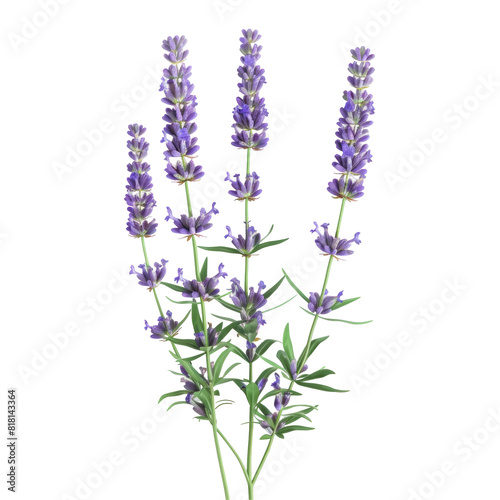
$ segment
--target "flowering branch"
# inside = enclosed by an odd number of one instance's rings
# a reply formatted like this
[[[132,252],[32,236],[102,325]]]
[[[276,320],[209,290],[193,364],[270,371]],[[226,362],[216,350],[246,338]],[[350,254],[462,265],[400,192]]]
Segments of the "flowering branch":
[[[254,500],[254,488],[276,437],[283,439],[287,433],[313,429],[294,423],[301,419],[311,421],[308,414],[317,409],[317,405],[290,405],[292,398],[300,396],[294,386],[330,392],[346,392],[315,382],[335,373],[325,367],[312,372],[308,367],[309,358],[327,337],[314,338],[318,320],[362,324],[325,316],[359,298],[343,299],[343,290],[333,296],[327,289],[334,262],[353,254],[353,246],[361,243],[358,232],[351,238],[339,238],[346,202],[358,201],[363,195],[367,164],[371,162],[367,131],[373,111],[372,97],[366,90],[372,82],[371,52],[363,47],[352,51],[354,62],[349,65],[349,82],[353,89],[344,93],[345,105],[340,109],[336,146],[339,152],[333,164],[338,176],[329,183],[327,189],[334,199],[342,199],[335,231],[330,234],[329,223],[314,224],[315,245],[328,260],[321,290],[306,295],[283,270],[283,277],[268,289],[262,280],[257,287],[250,286],[250,258],[265,248],[283,243],[288,239],[267,240],[274,226],[264,238],[250,222],[250,202],[257,200],[262,192],[259,175],[251,170],[251,151],[260,151],[268,144],[265,100],[259,94],[266,82],[263,69],[258,65],[262,49],[258,42],[262,36],[255,30],[243,30],[240,40],[239,93],[233,113],[232,146],[246,150],[246,174],[226,175],[230,186],[229,194],[244,204],[244,226],[242,234],[233,233],[230,226],[226,226],[230,246],[198,246],[197,239],[211,228],[213,217],[219,213],[214,202],[209,210],[202,208],[195,213],[191,201],[190,184],[204,178],[203,168],[194,162],[199,149],[196,133],[196,99],[190,79],[191,67],[185,65],[188,53],[184,36],[170,37],[163,42],[164,56],[170,64],[164,71],[160,89],[164,94],[162,101],[166,106],[162,141],[165,145],[166,177],[184,188],[188,213],[178,215],[168,206],[166,220],[174,225],[170,231],[191,243],[194,265],[194,278],[179,267],[173,282],[167,281],[167,259],[150,265],[145,240],[155,235],[158,225],[152,215],[156,204],[152,191],[151,166],[146,162],[149,146],[144,137],[145,128],[139,124],[129,125],[127,145],[129,156],[126,202],[128,213],[127,230],[130,236],[141,240],[144,262],[136,268],[132,265],[130,273],[136,275],[139,285],[152,292],[160,314],[157,324],[144,323],[151,337],[172,344],[171,354],[178,366],[182,389],[164,394],[160,399],[183,397],[170,405],[167,411],[178,405],[188,405],[195,413],[197,419],[210,422],[225,498],[229,500],[229,491],[219,441],[224,441],[237,460],[247,484],[249,500]],[[277,363],[263,356],[279,340],[271,338],[261,339],[265,313],[284,305],[295,297],[265,311],[264,307],[285,279],[308,306],[300,308],[313,317],[306,344],[299,356],[295,356],[289,324],[285,326],[282,341],[283,349],[276,352]],[[219,428],[217,409],[234,401],[219,398],[221,385],[234,382],[244,395],[249,406],[248,439],[246,463]],[[209,276],[208,257],[201,263],[198,249],[244,256],[244,278],[232,278],[229,292],[221,295],[221,281],[227,277],[223,263],[219,264],[217,273]],[[157,290],[160,285],[182,295],[182,300],[167,299],[177,304],[189,305],[189,310],[181,321],[176,321],[171,312],[162,310]],[[253,453],[255,422],[266,432],[260,439],[269,441],[257,470],[253,474]],[[206,302],[214,301],[238,316],[234,318],[210,314],[223,321],[216,325],[208,322]],[[193,338],[179,337],[180,328],[191,315]],[[248,364],[248,378],[239,378],[231,374],[242,360]],[[260,359],[267,365],[256,378],[254,368]],[[224,365],[230,355],[240,359],[224,370]],[[204,357],[206,365],[195,369],[192,361]],[[190,357],[180,356],[184,348],[195,350],[196,354]],[[274,412],[264,406],[267,398],[274,398]],[[243,349],[236,344],[237,336],[246,343]],[[238,334],[232,339],[228,337],[231,332]]]
[[[342,303],[340,299],[341,292],[335,297],[326,297],[333,260],[354,253],[349,249],[352,243],[360,244],[359,233],[356,233],[353,239],[349,240],[339,238],[346,200],[352,201],[363,196],[363,183],[366,173],[365,165],[371,161],[371,154],[366,143],[369,138],[367,129],[372,123],[368,116],[374,113],[372,98],[366,90],[373,81],[371,76],[374,71],[369,62],[374,58],[369,49],[363,47],[350,51],[355,62],[349,64],[349,70],[352,75],[347,80],[356,90],[344,92],[345,106],[340,109],[341,117],[338,123],[336,147],[343,153],[336,156],[336,160],[332,166],[341,173],[341,183],[336,178],[329,184],[327,189],[336,199],[341,197],[342,201],[334,238],[328,233],[328,224],[321,225],[323,232],[315,221],[315,228],[310,232],[318,235],[315,241],[318,248],[329,257],[321,294],[311,292],[308,307],[314,316],[305,348],[298,362],[294,359],[285,367],[291,376],[291,380],[287,394],[291,393],[295,383],[299,383],[297,375],[303,372],[310,353],[315,329],[319,318],[331,311],[333,306]],[[274,419],[274,425],[268,445],[260,464],[253,478],[253,483],[255,483],[269,454],[276,435],[282,430],[285,424],[281,419],[284,409],[284,405]],[[359,177],[354,183],[348,179],[350,175]],[[329,388],[333,392],[346,392]]]

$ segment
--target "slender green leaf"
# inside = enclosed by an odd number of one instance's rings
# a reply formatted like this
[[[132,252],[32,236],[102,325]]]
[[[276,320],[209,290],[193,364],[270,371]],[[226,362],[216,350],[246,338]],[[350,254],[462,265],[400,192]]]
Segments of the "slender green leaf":
[[[248,362],[248,358],[247,358],[245,353],[238,347],[234,345],[229,342],[223,342],[218,344],[221,345],[225,347],[231,351],[239,356],[247,362]]]
[[[299,377],[301,381],[308,381],[326,377],[326,376],[335,374],[336,373],[329,369],[320,369],[313,373]]]
[[[268,233],[261,239],[261,242],[265,241],[272,232],[274,228],[274,224],[273,224],[270,229]]]
[[[210,247],[202,246],[198,246],[198,248],[208,251],[221,252],[225,253],[240,254],[240,253],[237,249],[229,247],[221,246],[214,246]]]
[[[270,339],[266,339],[259,344],[255,352],[255,359],[256,359],[263,354],[276,342],[279,342],[276,340]]]
[[[277,306],[271,308],[266,310],[262,311],[262,314],[265,314],[271,311],[281,307],[285,305],[294,299],[297,295],[294,295],[294,296],[282,303]]]
[[[190,363],[195,360],[200,358],[201,357],[206,355],[204,354],[206,353],[202,352],[201,353],[191,357],[185,358],[183,359],[187,362]],[[170,351],[170,353],[178,362],[180,358],[174,353],[175,352]],[[211,352],[215,352],[215,349],[214,351]]]
[[[346,299],[341,302],[337,302],[332,306],[331,310],[335,310],[350,304],[351,303],[355,301],[360,299],[360,297],[355,297],[357,298]]]
[[[166,412],[167,412],[175,406],[180,405],[182,405],[189,404],[184,401],[178,401],[173,403],[167,408]]]
[[[284,273],[285,277],[290,285],[308,304],[309,302],[309,300],[307,296],[295,285],[291,279],[287,274],[284,269],[282,269],[283,273]]]
[[[197,350],[200,350],[195,340],[189,339],[185,339],[174,337],[166,337],[165,340],[177,345],[181,345],[187,347]]]
[[[178,292],[189,292],[190,291],[181,286],[170,283],[165,282],[161,282],[161,284],[166,286],[171,289]]]
[[[372,320],[361,322],[355,322],[339,319],[329,318],[319,315],[318,317],[323,320],[337,322],[341,322],[350,324],[355,325],[360,325],[370,323],[374,320]],[[312,313],[311,312],[304,308],[300,307],[301,309],[310,315],[315,316],[317,315]]]
[[[295,359],[294,353],[293,351],[293,347],[290,335],[289,323],[287,323],[284,330],[283,339],[283,347],[287,356],[290,361],[294,359]]]
[[[220,334],[218,339],[219,343],[229,334],[232,329],[237,329],[237,326],[242,322],[240,321],[233,321],[233,322],[224,328],[222,330]]]
[[[290,367],[290,361],[291,361],[287,355],[284,350],[279,350],[276,355],[276,356],[282,364],[285,371],[286,372],[290,375],[291,374]]]
[[[304,387],[327,392],[334,392],[341,393],[350,392],[347,390],[341,390],[335,389],[325,385],[313,383],[310,383],[304,382],[300,380],[296,380],[297,384]]]
[[[283,276],[282,278],[263,294],[264,298],[268,299],[269,298],[273,295],[275,291],[279,288],[283,281],[284,281],[285,277]]]
[[[279,390],[273,390],[266,394],[260,399],[259,403],[261,403],[265,400],[278,394],[281,393],[289,392],[292,396],[301,396],[302,394],[292,390],[286,389],[281,389]]]
[[[178,390],[176,391],[175,391],[168,393],[165,394],[160,397],[158,403],[169,397],[175,397],[181,395],[187,394],[189,392],[185,390]]]
[[[215,300],[228,309],[233,311],[234,312],[240,312],[240,309],[233,305],[223,300],[219,297],[215,297]]]
[[[292,423],[302,418],[303,418],[311,423],[312,421],[305,413],[301,412],[295,412],[297,413],[293,413],[286,416],[282,419],[287,424]]]
[[[241,363],[238,362],[233,364],[224,372],[223,377],[225,378],[233,369],[241,364]]]
[[[193,300],[185,300],[177,301],[167,296],[164,297],[168,298],[166,299],[173,303],[182,305],[189,304],[191,305],[193,302]]]
[[[273,367],[269,367],[271,368],[266,368],[257,378],[257,379],[255,380],[260,381],[263,379],[267,379],[269,378],[271,374],[275,372],[275,368]]]
[[[212,313],[211,315],[216,318],[221,319],[225,321],[235,322],[235,320],[236,319],[223,316],[217,315]]]
[[[182,325],[188,318],[191,313],[191,310],[189,310],[182,320],[178,323],[177,328],[178,331]]]
[[[213,379],[216,380],[219,378],[223,365],[225,361],[231,352],[230,350],[225,350],[219,356],[216,361],[214,365],[213,372]]]
[[[321,337],[317,339],[312,339],[311,343],[307,357],[307,359],[305,359],[306,351],[305,347],[299,358],[298,365],[299,366],[303,366],[313,353],[320,344],[329,338],[329,336],[324,336],[326,337]]]
[[[257,385],[253,381],[246,386],[245,392],[247,397],[247,399],[251,408],[254,408],[257,402],[259,395],[259,390]]]
[[[192,308],[192,322],[193,328],[195,333],[203,332],[204,330],[203,324],[198,308],[197,304],[193,301]]]
[[[312,406],[313,405],[299,404],[297,405],[290,405],[284,408],[284,411],[289,411],[290,409],[302,407],[300,408],[305,408],[308,410],[302,410],[303,413],[309,413],[314,410],[316,410],[318,409],[318,405]]]
[[[207,278],[208,270],[208,257],[205,259],[201,269],[200,274],[201,281],[203,281]]]
[[[283,370],[283,368],[274,362],[268,359],[261,355],[260,357],[266,362],[275,368],[276,370],[281,371]]]
[[[297,425],[292,425],[290,426],[286,426],[280,430],[277,434],[277,435],[281,434],[282,435],[290,432],[297,431],[305,431],[314,430],[314,428]]]
[[[259,251],[264,248],[272,246],[278,245],[288,240],[290,238],[286,238],[279,240],[275,240],[262,243],[262,242],[254,247],[252,251],[252,253],[258,252]]]

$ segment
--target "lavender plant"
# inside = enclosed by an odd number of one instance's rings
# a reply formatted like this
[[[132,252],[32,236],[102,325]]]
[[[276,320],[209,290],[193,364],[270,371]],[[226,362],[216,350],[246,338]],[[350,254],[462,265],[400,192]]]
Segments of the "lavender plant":
[[[371,156],[367,142],[371,116],[374,112],[372,97],[366,90],[372,82],[371,52],[363,47],[351,51],[354,61],[349,66],[351,90],[344,92],[345,105],[340,109],[336,146],[338,150],[333,166],[337,175],[328,185],[327,190],[341,205],[335,231],[330,234],[329,223],[314,224],[315,243],[325,257],[326,269],[321,291],[304,294],[283,269],[283,277],[268,288],[260,277],[250,279],[250,258],[259,256],[263,249],[284,243],[287,239],[268,240],[274,226],[263,237],[250,221],[250,203],[258,200],[263,191],[259,175],[251,169],[252,151],[260,152],[268,145],[266,101],[260,94],[266,82],[264,69],[258,64],[261,57],[260,34],[255,30],[243,30],[240,40],[239,92],[233,112],[232,145],[246,152],[246,169],[243,173],[227,174],[228,194],[241,203],[244,220],[240,235],[228,225],[226,238],[232,245],[198,246],[198,238],[212,227],[213,217],[219,213],[214,202],[209,211],[203,208],[195,213],[191,203],[191,184],[204,178],[203,168],[195,163],[200,148],[196,136],[196,102],[184,36],[170,37],[162,43],[168,65],[164,72],[160,88],[166,108],[162,142],[165,146],[166,177],[184,189],[187,213],[176,216],[169,206],[165,220],[172,223],[171,231],[192,247],[193,272],[179,267],[173,282],[167,281],[167,262],[164,258],[150,266],[145,239],[155,235],[159,224],[152,217],[156,204],[152,191],[151,167],[146,161],[149,145],[144,136],[146,129],[141,125],[129,125],[129,157],[126,201],[128,213],[127,230],[132,237],[141,240],[144,262],[136,268],[131,265],[131,273],[137,276],[139,284],[152,291],[159,314],[156,324],[144,323],[152,338],[169,343],[176,368],[171,372],[180,377],[181,387],[160,397],[160,401],[169,398],[175,399],[168,409],[181,405],[190,405],[198,420],[208,423],[211,428],[225,499],[230,497],[221,451],[221,440],[225,443],[238,462],[247,485],[249,499],[254,499],[254,488],[276,437],[283,439],[291,432],[313,430],[300,421],[311,421],[311,415],[319,406],[301,403],[296,388],[334,392],[347,392],[316,382],[335,373],[327,368],[313,369],[310,359],[313,353],[328,337],[314,337],[319,320],[360,324],[368,322],[355,322],[326,317],[332,312],[353,302],[359,298],[342,299],[343,291],[330,295],[327,288],[333,263],[353,254],[353,245],[361,244],[358,232],[350,239],[339,237],[346,203],[358,200],[364,195],[364,181]],[[265,316],[268,311],[286,305],[290,300],[269,309],[264,306],[285,280],[307,306],[300,309],[313,317],[305,348],[296,357],[289,323],[285,327],[281,340],[267,337]],[[235,384],[243,396],[241,403],[248,404],[248,444],[244,461],[220,428],[218,417],[220,406],[234,403],[220,395],[229,382]],[[199,249],[243,257],[242,276],[229,278],[221,262],[210,276],[208,257],[200,264]],[[179,322],[170,311],[162,309],[158,289],[180,293],[180,301],[166,296],[169,301],[189,309]],[[264,431],[260,439],[268,442],[255,472],[253,455],[256,426]],[[267,352],[277,342],[283,342],[273,361]],[[192,320],[187,335],[180,336],[179,331],[190,315]],[[221,316],[208,302],[226,308],[228,316]],[[209,314],[220,322],[209,323]],[[205,363],[196,370],[194,361]],[[269,401],[273,404],[274,410],[268,409]],[[259,363],[262,371],[255,371]],[[190,357],[187,349],[194,351]]]

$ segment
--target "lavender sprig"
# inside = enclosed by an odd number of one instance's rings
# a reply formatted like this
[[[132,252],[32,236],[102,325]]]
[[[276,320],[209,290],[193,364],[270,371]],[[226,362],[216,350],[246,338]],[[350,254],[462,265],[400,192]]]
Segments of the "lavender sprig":
[[[311,232],[317,234],[316,245],[329,257],[321,294],[312,293],[307,306],[314,317],[306,345],[299,361],[291,360],[289,367],[291,378],[289,392],[293,389],[295,383],[304,384],[298,380],[297,374],[305,371],[316,325],[321,314],[327,314],[338,300],[341,294],[334,297],[327,297],[327,287],[334,258],[354,253],[349,248],[352,243],[360,244],[358,232],[352,240],[340,239],[339,236],[346,200],[352,201],[361,198],[364,189],[363,182],[365,177],[367,164],[373,160],[367,144],[369,137],[367,129],[372,123],[368,116],[374,113],[372,97],[366,90],[373,80],[372,75],[374,71],[369,61],[374,58],[369,49],[362,47],[350,51],[355,62],[350,64],[348,81],[354,89],[344,93],[345,105],[340,111],[341,115],[338,125],[336,147],[343,153],[337,155],[333,167],[341,173],[341,179],[332,181],[326,189],[336,198],[341,198],[342,202],[334,237],[328,233],[328,223],[320,227],[315,221],[315,227]],[[252,480],[256,481],[266,461],[277,433],[284,407],[283,398],[274,402],[277,414],[260,425],[270,433],[269,443],[259,466]],[[354,182],[349,179],[350,174],[359,177]],[[292,354],[289,345],[287,353]]]
[[[195,121],[197,104],[193,85],[189,80],[192,68],[184,63],[189,53],[185,48],[187,41],[184,36],[174,36],[163,41],[164,58],[171,63],[164,71],[160,89],[165,94],[161,101],[168,106],[163,118],[166,124],[163,130],[163,140],[167,148],[164,154],[167,164],[166,170],[168,178],[185,187],[186,198],[188,213],[178,218],[173,216],[171,209],[167,207],[168,215],[166,220],[172,219],[174,223],[173,232],[187,237],[187,241],[192,241],[196,280],[184,280],[181,272],[177,279],[183,281],[185,292],[193,298],[201,298],[201,320],[202,332],[198,332],[197,344],[199,348],[203,340],[201,335],[210,342],[210,332],[207,323],[205,302],[218,293],[217,284],[219,277],[225,277],[221,265],[217,275],[209,279],[202,279],[199,262],[198,249],[195,236],[212,227],[211,217],[218,212],[213,204],[209,213],[201,208],[199,217],[194,217],[191,202],[189,183],[200,179],[203,175],[202,167],[194,164],[193,157],[199,151],[198,140],[194,135],[197,129]],[[199,415],[208,419],[211,423],[218,462],[226,500],[230,497],[218,437],[220,433],[216,415],[213,367],[210,357],[210,349],[206,349],[207,393],[208,400],[200,404],[192,397],[187,397],[186,402],[192,405]],[[207,414],[207,403],[210,410]]]

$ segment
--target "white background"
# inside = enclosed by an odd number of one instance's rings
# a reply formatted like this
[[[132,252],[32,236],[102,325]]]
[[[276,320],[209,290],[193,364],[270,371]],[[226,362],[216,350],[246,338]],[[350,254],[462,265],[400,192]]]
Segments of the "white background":
[[[2,18],[2,192],[1,201],[2,387],[18,387],[19,476],[18,499],[83,499],[81,483],[91,481],[91,499],[222,498],[211,434],[187,407],[175,408],[166,419],[155,403],[162,393],[180,388],[166,344],[150,341],[142,322],[158,317],[153,298],[127,276],[128,266],[142,262],[140,244],[125,232],[126,127],[131,121],[146,125],[160,225],[157,236],[148,242],[151,260],[169,259],[168,278],[171,282],[179,265],[192,272],[190,248],[163,221],[168,203],[177,214],[184,210],[183,190],[165,179],[161,133],[163,109],[156,83],[164,66],[161,43],[168,35],[185,34],[199,103],[200,162],[208,175],[192,188],[197,208],[216,198],[220,212],[204,243],[221,244],[227,223],[240,229],[244,207],[225,194],[224,171],[243,172],[244,153],[230,145],[231,112],[237,93],[238,40],[241,28],[258,28],[263,35],[263,64],[268,82],[263,91],[270,113],[270,144],[252,158],[265,192],[251,207],[252,222],[263,231],[275,222],[275,236],[291,239],[251,260],[251,282],[275,283],[284,266],[306,292],[320,289],[326,261],[320,257],[309,232],[314,221],[335,223],[340,205],[324,189],[333,176],[334,134],[347,74],[346,48],[366,43],[376,55],[373,92],[376,110],[370,143],[374,157],[366,183],[366,197],[346,207],[342,235],[348,237],[360,230],[363,243],[350,259],[335,265],[329,289],[363,299],[343,310],[342,318],[375,322],[359,327],[321,321],[316,335],[332,335],[312,360],[314,369],[325,365],[337,371],[331,385],[352,390],[346,394],[306,393],[304,401],[321,404],[314,418],[315,432],[293,434],[275,447],[257,489],[259,500],[288,498],[393,500],[499,498],[500,488],[497,478],[500,454],[500,417],[497,308],[497,225],[499,81],[497,12],[490,1],[466,2],[418,0],[272,2],[240,0],[174,2],[73,0],[53,7],[48,18],[39,1],[9,2]],[[287,320],[297,347],[304,344],[311,319],[299,310],[297,300],[270,317],[261,335],[279,337]],[[244,456],[245,412],[239,406],[220,410],[221,426]],[[233,499],[246,498],[240,470],[225,448],[224,452]],[[224,260],[231,276],[241,275],[243,260],[228,255]],[[96,465],[111,458],[120,458],[105,478],[95,472]],[[66,170],[68,148],[85,150],[86,156]],[[99,144],[84,145],[89,132]],[[292,289],[284,286],[281,298],[291,297]],[[224,385],[240,403],[243,395]],[[212,255],[211,271],[221,257]],[[55,335],[65,347],[54,348]],[[142,440],[132,437],[138,428]]]

